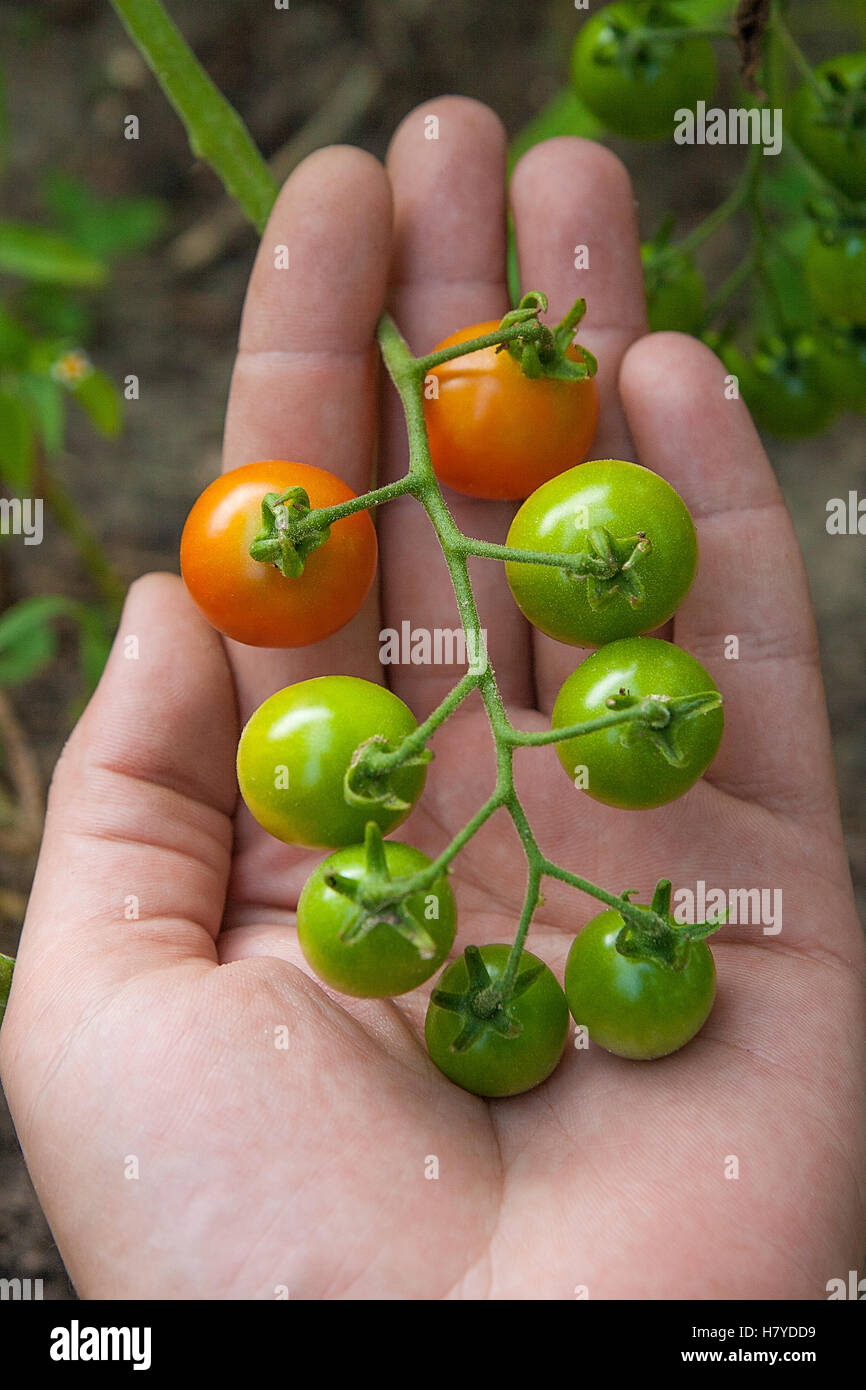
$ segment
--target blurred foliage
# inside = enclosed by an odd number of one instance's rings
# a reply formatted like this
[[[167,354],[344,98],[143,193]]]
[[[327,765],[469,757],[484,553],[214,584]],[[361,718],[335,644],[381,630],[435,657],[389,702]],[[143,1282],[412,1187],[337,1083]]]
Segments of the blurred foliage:
[[[18,685],[40,674],[57,656],[59,621],[71,622],[77,633],[82,682],[88,691],[94,687],[106,658],[121,587],[101,546],[53,470],[62,463],[68,405],[82,410],[98,434],[115,439],[122,427],[122,397],[115,383],[93,363],[83,344],[94,327],[92,293],[108,284],[112,263],[151,244],[167,224],[165,207],[154,199],[137,197],[104,199],[67,173],[48,171],[39,184],[41,200],[52,225],[45,226],[0,219],[0,484],[19,504],[39,500],[71,538],[98,591],[98,599],[88,605],[53,594],[24,599],[0,615],[0,686]],[[0,172],[7,167],[10,132],[0,82]],[[15,503],[6,502],[3,514],[8,531]]]

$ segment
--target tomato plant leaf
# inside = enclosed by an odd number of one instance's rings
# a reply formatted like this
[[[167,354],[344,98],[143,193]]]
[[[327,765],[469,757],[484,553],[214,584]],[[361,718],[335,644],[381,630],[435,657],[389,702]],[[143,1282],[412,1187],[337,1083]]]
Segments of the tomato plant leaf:
[[[0,222],[0,271],[33,280],[54,282],[62,284],[96,286],[106,279],[107,269],[103,263],[60,234],[44,228],[11,222]]]
[[[41,440],[47,454],[52,457],[60,453],[63,447],[65,431],[65,413],[63,393],[58,385],[48,377],[29,372],[18,377],[18,388],[22,402],[28,412],[32,427]]]
[[[60,171],[53,171],[44,178],[42,185],[43,199],[54,220],[82,248],[98,258],[108,260],[114,257],[139,250],[151,243],[164,228],[167,218],[165,205],[155,198],[137,197],[101,199],[81,181]]]
[[[57,639],[52,620],[70,609],[69,601],[57,596],[45,595],[23,600],[0,616],[0,684],[9,685],[22,683],[39,673],[56,655]]]
[[[120,394],[111,379],[96,368],[72,391],[72,395],[90,418],[97,431],[106,437],[113,438],[119,434],[122,421],[122,408]]]
[[[18,396],[9,391],[1,391],[0,396],[0,476],[10,489],[18,493],[27,493],[30,487],[34,457],[34,444],[33,431],[27,410]]]

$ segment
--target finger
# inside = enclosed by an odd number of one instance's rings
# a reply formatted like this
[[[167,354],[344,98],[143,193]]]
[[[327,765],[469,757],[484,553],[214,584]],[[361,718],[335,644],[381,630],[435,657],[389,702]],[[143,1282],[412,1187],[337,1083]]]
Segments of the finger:
[[[505,276],[505,134],[497,117],[482,104],[449,96],[417,108],[401,123],[388,152],[387,169],[394,190],[395,238],[390,310],[414,353],[430,351],[444,336],[465,326],[501,317],[509,308]],[[383,593],[383,625],[400,633],[403,622],[428,633],[461,627],[449,574],[429,520],[416,502],[406,499],[383,507],[379,528],[386,587]],[[526,700],[530,694],[528,630],[509,593],[501,564],[486,561],[472,565],[472,582],[491,657],[506,700]],[[422,717],[443,698],[466,668],[449,662],[440,664],[395,664],[388,669],[391,686]],[[477,501],[446,490],[446,499],[458,526],[470,535],[502,543],[515,508],[510,504]],[[384,470],[387,477],[400,476],[408,465],[405,421],[396,393],[389,389],[384,416]]]
[[[674,619],[674,640],[702,662],[724,693],[727,732],[707,780],[741,797],[821,816],[835,806],[830,747],[815,628],[805,572],[793,528],[770,465],[744,403],[726,398],[726,369],[708,348],[683,334],[655,334],[631,348],[622,366],[620,388],[641,463],[664,476],[680,493],[692,513],[698,530],[699,560],[696,582]]]
[[[224,445],[224,469],[259,459],[283,458],[328,469],[360,494],[370,487],[376,408],[377,356],[373,333],[384,299],[390,247],[391,203],[387,179],[379,161],[357,149],[333,146],[309,157],[294,171],[281,192],[264,233],[244,305],[238,356],[232,378]],[[332,637],[309,648],[275,652],[229,644],[243,719],[268,695],[292,682],[334,670],[380,680],[377,641],[380,621],[375,593],[354,620]],[[277,255],[282,246],[288,252],[288,269]]]
[[[186,961],[216,963],[214,940],[220,927],[232,845],[231,818],[235,801],[234,755],[237,725],[231,677],[222,642],[196,611],[177,577],[152,574],[131,587],[108,662],[95,694],[64,749],[52,779],[43,840],[16,967],[16,989],[26,995],[29,982],[63,994],[83,1017],[86,999],[138,973]]]
[[[646,332],[645,302],[633,189],[627,171],[615,154],[591,141],[563,136],[535,146],[520,159],[512,176],[511,195],[522,289],[541,289],[550,300],[548,320],[555,324],[579,297],[586,298],[587,310],[576,337],[598,357],[599,425],[590,450],[590,458],[633,457],[633,447],[618,396],[617,379],[623,353],[634,340]],[[562,683],[586,653],[535,633],[534,642],[535,687],[540,709],[548,712]]]

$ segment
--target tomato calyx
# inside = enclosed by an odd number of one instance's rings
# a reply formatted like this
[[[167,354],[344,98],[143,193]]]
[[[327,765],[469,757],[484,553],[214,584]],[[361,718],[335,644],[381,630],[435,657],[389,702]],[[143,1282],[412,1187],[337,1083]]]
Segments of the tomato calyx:
[[[352,806],[380,806],[387,810],[400,811],[408,809],[408,803],[397,795],[391,783],[391,777],[399,768],[424,765],[432,760],[433,753],[425,748],[401,757],[399,749],[395,750],[384,736],[376,734],[355,749],[346,772],[343,785],[345,800]]]
[[[680,21],[673,14],[666,3],[651,3],[642,17],[645,22],[638,25],[627,23],[615,14],[608,16],[596,39],[594,61],[602,66],[616,67],[630,81],[655,81],[674,50],[677,38],[672,37],[669,26],[681,27]]]
[[[538,322],[538,315],[548,309],[548,297],[540,292],[530,291],[523,295],[516,309],[510,311],[501,319],[500,330],[531,322],[541,330],[530,337],[517,337],[500,344],[496,351],[508,351],[526,376],[532,379],[545,377],[563,380],[579,381],[595,375],[597,371],[597,360],[585,347],[574,342],[574,334],[586,311],[586,301],[580,297],[553,330]],[[569,349],[573,349],[580,354],[581,360],[576,362],[569,354]]]
[[[415,890],[406,886],[409,880],[392,876],[388,868],[381,831],[377,824],[372,821],[367,823],[365,831],[365,872],[361,878],[352,878],[335,871],[326,874],[324,881],[329,888],[348,898],[357,908],[356,914],[340,933],[340,940],[350,945],[360,940],[378,925],[384,925],[396,931],[416,948],[422,959],[432,959],[436,953],[436,942],[408,907],[407,899]]]
[[[633,889],[622,894],[623,906],[618,909],[625,922],[616,939],[616,949],[622,955],[637,961],[647,961],[675,971],[683,970],[688,962],[692,943],[703,940],[718,931],[723,924],[723,920],[683,926],[675,922],[671,913],[671,880],[662,878],[657,884],[650,907],[630,903]]]
[[[639,565],[642,558],[652,552],[652,545],[645,532],[639,532],[634,536],[626,538],[614,538],[605,526],[591,528],[586,534],[588,543],[588,558],[596,558],[604,565],[605,571],[586,576],[588,604],[595,610],[607,606],[619,595],[624,596],[632,607],[636,607],[643,601],[644,591],[639,574]]]
[[[262,500],[262,526],[249,547],[250,556],[256,561],[273,564],[286,578],[299,578],[303,572],[305,560],[312,551],[326,542],[330,534],[330,527],[309,524],[300,529],[312,511],[309,496],[304,488],[295,486],[282,493],[268,492]]]
[[[721,706],[722,698],[718,690],[672,697],[661,694],[641,697],[633,696],[623,687],[616,695],[608,697],[604,704],[613,711],[634,710],[634,717],[623,725],[619,737],[623,747],[630,747],[643,740],[649,741],[669,763],[675,766],[682,766],[686,760],[679,739],[684,721],[706,714]]]
[[[523,1031],[520,1023],[511,1015],[510,1004],[525,992],[544,971],[543,964],[529,967],[518,974],[509,988],[503,989],[501,983],[494,984],[478,948],[471,945],[464,949],[464,960],[469,981],[467,989],[459,994],[435,988],[431,996],[431,1003],[445,1010],[456,1013],[461,1017],[462,1027],[451,1045],[451,1051],[465,1052],[489,1030],[507,1038],[515,1038]]]
[[[840,71],[829,64],[820,68],[814,75],[816,85],[820,92],[821,114],[814,117],[815,125],[846,133],[848,145],[854,145],[866,127],[866,82],[852,83],[848,74]]]

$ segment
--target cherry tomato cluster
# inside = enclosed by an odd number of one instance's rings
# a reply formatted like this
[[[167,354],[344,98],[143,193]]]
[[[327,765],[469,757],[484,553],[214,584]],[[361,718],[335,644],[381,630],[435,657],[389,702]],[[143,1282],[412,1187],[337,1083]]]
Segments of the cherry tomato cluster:
[[[662,805],[690,788],[711,763],[723,732],[720,699],[711,677],[687,652],[645,633],[669,620],[690,589],[697,567],[697,538],[689,511],[669,483],[636,463],[613,459],[581,462],[591,443],[598,413],[594,358],[570,339],[585,305],[580,300],[561,326],[508,339],[513,351],[485,345],[442,358],[451,348],[496,334],[513,320],[537,319],[538,307],[519,308],[499,324],[477,324],[445,339],[424,390],[431,468],[440,481],[473,497],[525,499],[513,519],[502,558],[514,600],[534,627],[565,644],[598,647],[563,684],[551,716],[558,757],[574,785],[599,802],[632,809]],[[372,998],[399,996],[426,982],[448,960],[458,920],[446,852],[439,864],[408,844],[382,839],[405,820],[423,792],[431,755],[411,709],[386,687],[353,676],[333,675],[300,681],[271,695],[248,719],[239,741],[236,770],[243,801],[261,826],[280,841],[331,850],[304,885],[297,909],[298,940],[308,963],[323,983],[347,995]],[[547,965],[515,944],[471,947],[445,967],[428,1007],[425,1035],[431,1057],[446,1077],[484,1097],[512,1096],[538,1084],[555,1069],[565,1046],[570,1011],[600,1045],[627,1058],[657,1057],[684,1044],[704,1022],[715,992],[712,958],[704,942],[674,930],[664,894],[655,901],[657,948],[631,904],[602,913],[574,940],[563,989]],[[270,459],[236,468],[210,485],[193,506],[181,540],[181,568],[189,593],[211,623],[231,639],[253,646],[294,647],[332,635],[359,611],[375,574],[377,537],[364,501],[324,469]]]
[[[571,54],[571,81],[578,100],[612,135],[643,140],[673,139],[681,115],[713,108],[718,75],[712,39],[738,38],[755,98],[736,100],[738,108],[762,100],[771,116],[781,110],[785,183],[773,188],[782,160],[760,158],[742,175],[740,199],[732,193],[724,217],[718,209],[677,244],[672,240],[673,218],[668,218],[642,248],[649,327],[652,331],[673,330],[702,336],[722,357],[761,430],[781,438],[802,438],[823,431],[840,410],[866,410],[866,51],[850,52],[821,61],[812,70],[787,27],[774,38],[774,28],[785,21],[769,7],[654,0],[625,0],[600,7],[580,27]],[[751,241],[740,267],[711,296],[693,253],[720,225],[743,209],[750,211]],[[724,319],[732,295],[750,281],[755,305],[754,326],[748,351],[734,344],[734,319]],[[754,85],[750,80],[760,54],[762,63]],[[767,56],[774,40],[779,62]]]

